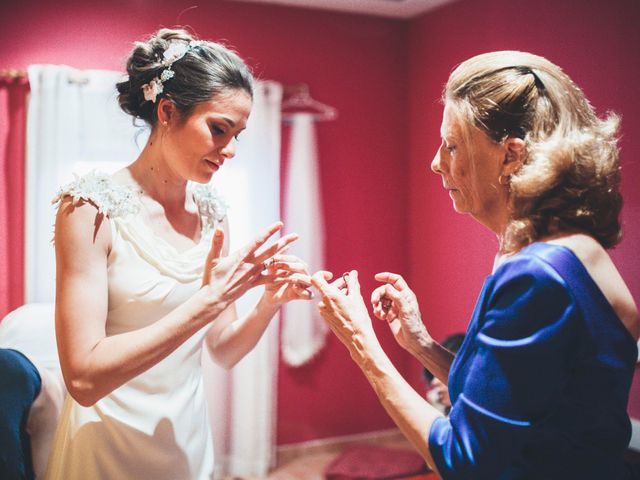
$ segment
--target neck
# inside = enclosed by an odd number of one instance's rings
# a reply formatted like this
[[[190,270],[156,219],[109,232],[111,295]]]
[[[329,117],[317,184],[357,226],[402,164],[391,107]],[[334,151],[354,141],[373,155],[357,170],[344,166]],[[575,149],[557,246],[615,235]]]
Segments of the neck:
[[[153,133],[137,159],[128,167],[133,178],[140,187],[142,193],[152,198],[166,207],[178,207],[183,208],[185,204],[187,181],[171,169],[160,147],[160,142]]]
[[[511,211],[509,207],[505,205],[504,208],[499,208],[493,209],[487,214],[481,217],[473,215],[478,222],[493,232],[497,237],[500,245],[502,245],[505,232],[511,218]]]

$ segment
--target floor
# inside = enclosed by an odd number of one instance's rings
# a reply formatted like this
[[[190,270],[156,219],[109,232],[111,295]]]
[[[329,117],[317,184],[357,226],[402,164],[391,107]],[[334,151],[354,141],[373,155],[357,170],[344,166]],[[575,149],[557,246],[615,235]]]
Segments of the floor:
[[[268,480],[325,480],[324,472],[327,466],[341,454],[345,449],[358,444],[370,444],[379,446],[409,450],[413,450],[408,441],[398,432],[389,432],[391,433],[375,437],[361,440],[357,442],[349,442],[345,444],[329,444],[312,447],[305,451],[280,452],[278,462],[280,466],[269,474]]]
[[[369,444],[405,450],[412,450],[411,444],[398,432],[389,432],[383,435],[376,437],[347,442],[342,444],[330,443],[299,448],[279,451],[278,456],[278,467],[271,472],[266,479],[267,480],[325,480],[324,470],[346,449],[357,444]],[[625,460],[627,464],[640,465],[640,452],[628,450]],[[429,480],[438,478],[434,473],[426,476],[416,477],[407,480]],[[266,480],[264,478],[251,477],[235,478],[230,477],[224,480]]]

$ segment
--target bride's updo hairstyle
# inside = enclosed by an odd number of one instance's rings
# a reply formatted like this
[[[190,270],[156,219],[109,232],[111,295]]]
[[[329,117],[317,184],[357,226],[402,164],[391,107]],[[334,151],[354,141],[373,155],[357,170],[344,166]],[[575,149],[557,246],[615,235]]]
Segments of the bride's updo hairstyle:
[[[526,154],[523,166],[507,180],[512,206],[512,215],[503,240],[502,251],[514,252],[536,240],[562,232],[582,232],[592,235],[606,248],[613,247],[622,238],[619,216],[623,200],[619,192],[619,154],[616,137],[619,121],[615,114],[609,114],[605,120],[599,119],[581,90],[560,68],[542,57],[523,52],[499,51],[476,56],[460,64],[452,73],[445,87],[443,100],[459,114],[465,128],[476,127],[485,133],[496,143],[511,136],[525,140]]]
[[[136,42],[126,64],[128,78],[117,84],[119,106],[127,113],[144,121],[153,128],[157,121],[157,107],[160,98],[169,99],[175,104],[181,114],[187,116],[196,105],[211,100],[220,94],[232,90],[243,90],[253,98],[253,77],[248,67],[238,55],[219,43],[198,40],[184,30],[170,29],[162,29],[143,42]]]

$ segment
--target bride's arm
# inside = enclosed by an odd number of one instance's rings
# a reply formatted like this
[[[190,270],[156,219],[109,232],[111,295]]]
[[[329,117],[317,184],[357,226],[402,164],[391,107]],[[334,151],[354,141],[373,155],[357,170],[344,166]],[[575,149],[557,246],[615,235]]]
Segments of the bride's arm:
[[[248,313],[239,318],[234,304],[230,305],[216,320],[210,327],[205,337],[207,348],[215,362],[224,368],[229,369],[236,365],[241,359],[253,349],[264,333],[271,320],[285,302],[292,298],[308,298],[303,290],[297,289],[296,293],[291,295],[287,298],[275,298],[267,292],[261,296],[255,307]],[[310,286],[308,275],[305,265],[295,257],[287,256],[277,256],[283,259],[279,266],[286,267],[293,274],[303,274],[297,282]],[[228,237],[228,225],[225,217],[223,224],[226,239]],[[225,242],[222,255],[227,256],[229,242]],[[284,259],[290,260],[285,263]],[[269,285],[265,288],[269,290]]]
[[[283,226],[279,222],[272,225],[253,241],[225,258],[219,258],[224,236],[221,230],[214,235],[206,263],[202,286],[193,296],[166,315],[148,326],[132,331],[107,337],[105,331],[108,303],[107,257],[111,246],[111,229],[109,223],[92,204],[80,202],[77,206],[68,198],[61,202],[56,221],[57,292],[56,297],[56,333],[60,360],[66,386],[72,396],[82,405],[90,405],[131,379],[158,363],[177,348],[196,332],[214,320],[231,304],[249,289],[263,283],[262,266],[266,259],[287,248],[298,237],[287,235],[265,248],[262,254],[255,253]]]
[[[234,303],[226,309],[209,328],[205,337],[205,341],[209,352],[216,363],[226,369],[230,369],[236,364],[248,353],[253,349],[265,331],[271,320],[278,310],[280,306],[268,305],[262,296],[256,306],[247,314],[239,318]]]
[[[56,259],[56,331],[59,355],[66,386],[71,395],[82,405],[89,406],[115,389],[162,360],[224,309],[222,302],[206,297],[201,290],[189,300],[153,324],[133,331],[106,337],[105,330],[108,302],[107,267],[107,256],[111,247],[111,229],[109,221],[90,203],[73,204],[68,197],[60,206],[56,220],[55,237]]]

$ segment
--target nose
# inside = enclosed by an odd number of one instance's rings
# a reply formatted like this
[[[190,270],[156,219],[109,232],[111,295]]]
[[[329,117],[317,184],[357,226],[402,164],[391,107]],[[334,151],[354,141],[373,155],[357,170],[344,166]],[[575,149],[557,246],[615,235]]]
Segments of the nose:
[[[222,147],[219,153],[227,159],[232,158],[235,156],[236,152],[236,141],[234,137],[232,137],[227,144]]]
[[[442,172],[441,167],[441,152],[442,146],[440,146],[437,150],[435,155],[431,163],[431,169],[434,173],[439,174],[443,173]]]

